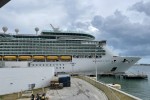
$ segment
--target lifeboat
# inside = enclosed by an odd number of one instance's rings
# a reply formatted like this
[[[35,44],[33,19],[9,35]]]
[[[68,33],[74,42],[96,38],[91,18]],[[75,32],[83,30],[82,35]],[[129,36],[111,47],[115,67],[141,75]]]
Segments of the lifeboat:
[[[45,56],[33,56],[33,59],[36,60],[45,60]]]
[[[0,61],[2,58],[2,56],[0,56]]]
[[[58,60],[58,56],[47,56],[47,60]]]
[[[15,56],[4,56],[3,59],[6,60],[16,60],[18,58]]]
[[[63,60],[71,60],[73,58],[70,56],[60,56],[60,59]]]
[[[19,56],[18,59],[21,60],[27,60],[31,59],[31,56]]]

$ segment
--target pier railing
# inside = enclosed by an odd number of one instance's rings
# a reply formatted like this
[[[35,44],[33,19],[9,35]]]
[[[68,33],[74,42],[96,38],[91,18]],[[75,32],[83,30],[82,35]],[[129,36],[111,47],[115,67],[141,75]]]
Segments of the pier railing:
[[[108,86],[105,84],[101,82],[97,81],[94,79],[90,77],[86,76],[78,76],[76,77],[86,81],[99,89],[104,92],[106,96],[107,96],[109,100],[143,100],[139,98],[129,94],[122,91],[109,86]]]

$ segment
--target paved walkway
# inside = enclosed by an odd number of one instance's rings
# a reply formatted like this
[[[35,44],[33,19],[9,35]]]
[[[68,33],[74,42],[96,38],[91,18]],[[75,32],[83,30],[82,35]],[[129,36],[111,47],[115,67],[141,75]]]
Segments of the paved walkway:
[[[89,84],[89,83],[77,78],[71,78],[71,87],[65,87],[62,89],[52,90],[48,90],[46,94],[46,97],[50,98],[48,99],[51,100],[108,100],[108,99],[104,93],[93,86],[94,85]]]

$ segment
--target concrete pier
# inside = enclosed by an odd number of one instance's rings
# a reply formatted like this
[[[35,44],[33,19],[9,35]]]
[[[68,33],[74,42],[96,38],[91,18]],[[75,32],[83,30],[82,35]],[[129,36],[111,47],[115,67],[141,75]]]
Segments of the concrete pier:
[[[142,73],[142,74],[137,73],[139,74],[130,73],[132,74],[126,73],[122,74],[110,73],[102,73],[104,74],[99,74],[100,77],[112,77],[117,78],[130,79],[148,79],[148,75]]]
[[[40,90],[42,91],[33,90],[34,95],[41,93],[40,94],[46,93],[46,97],[49,98],[45,100],[143,100],[141,99],[136,97],[122,91],[114,88],[112,87],[110,87],[105,84],[95,80],[95,79],[85,76],[76,76],[76,78],[71,77],[71,87],[65,87],[62,89],[53,89],[47,88]],[[9,97],[9,94],[8,96],[6,95],[5,97],[2,96],[1,95],[0,100],[10,100],[11,97],[11,100],[31,100],[31,98],[22,98],[20,95],[19,98],[12,98],[12,96]]]
[[[110,100],[143,100],[139,98],[129,94],[117,89],[110,86],[108,86],[105,84],[101,82],[97,81],[94,79],[90,77],[84,76],[76,76],[79,78],[84,80],[88,82],[99,89],[103,91],[108,98]]]
[[[51,100],[108,100],[108,99],[104,93],[100,90],[95,87],[89,83],[80,79],[76,78],[71,78],[71,87],[66,87],[62,89],[60,89],[48,90],[46,93],[46,97],[50,98],[48,99]]]
[[[72,76],[71,81],[71,87],[65,87],[62,89],[53,89],[47,88],[45,89],[46,97],[47,98],[49,98],[45,100],[108,100],[108,99],[104,92],[103,92],[95,87],[89,83],[83,80],[78,78],[73,78]],[[29,98],[19,98],[21,99],[16,99],[19,100],[32,100]],[[41,92],[43,91],[39,92],[39,93],[43,93]],[[37,94],[33,92],[35,95]]]

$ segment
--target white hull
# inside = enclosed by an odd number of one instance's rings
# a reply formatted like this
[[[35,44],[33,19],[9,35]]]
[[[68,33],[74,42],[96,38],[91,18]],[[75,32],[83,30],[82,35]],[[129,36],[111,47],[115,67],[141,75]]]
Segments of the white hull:
[[[141,58],[135,57],[104,57],[102,58],[72,58],[72,61],[68,62],[42,62],[20,61],[6,61],[4,65],[6,67],[10,67],[8,68],[15,67],[19,67],[17,66],[26,67],[37,67],[35,68],[42,67],[54,67],[56,73],[59,72],[64,72],[78,74],[95,74],[96,68],[97,66],[97,73],[113,72],[117,73],[120,72],[125,72],[127,70],[139,60]],[[115,67],[116,67],[115,70],[111,70]],[[125,60],[127,61],[124,61]],[[15,66],[12,66],[13,65]]]

